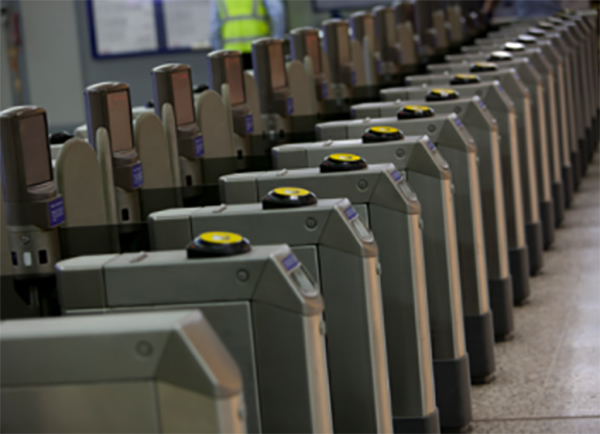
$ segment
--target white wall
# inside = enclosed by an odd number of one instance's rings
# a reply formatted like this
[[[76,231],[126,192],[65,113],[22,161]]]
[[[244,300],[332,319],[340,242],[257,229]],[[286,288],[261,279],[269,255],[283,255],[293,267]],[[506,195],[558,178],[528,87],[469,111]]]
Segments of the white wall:
[[[20,1],[24,51],[27,68],[27,81],[30,94],[30,103],[46,108],[50,125],[68,125],[84,123],[85,119],[81,65],[75,10],[75,0],[65,0],[59,1],[49,0],[39,1]]]

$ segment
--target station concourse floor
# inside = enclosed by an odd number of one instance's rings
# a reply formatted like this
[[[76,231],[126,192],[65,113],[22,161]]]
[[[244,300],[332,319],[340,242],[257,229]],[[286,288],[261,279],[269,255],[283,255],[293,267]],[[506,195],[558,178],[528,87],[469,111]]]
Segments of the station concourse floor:
[[[597,152],[560,227],[556,232],[555,244],[544,255],[544,265],[540,273],[531,279],[531,296],[528,303],[515,309],[515,336],[513,341],[495,344],[496,364],[496,378],[492,384],[472,387],[473,419],[470,432],[479,433],[600,433],[600,158]]]

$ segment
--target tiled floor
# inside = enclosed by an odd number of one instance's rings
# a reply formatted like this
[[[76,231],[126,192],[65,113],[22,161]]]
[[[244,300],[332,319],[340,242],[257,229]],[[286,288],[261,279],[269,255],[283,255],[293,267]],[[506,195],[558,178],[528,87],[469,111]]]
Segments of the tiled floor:
[[[492,384],[474,387],[472,392],[474,421],[471,432],[482,433],[600,433],[600,165],[597,153],[560,228],[556,233],[556,240],[551,250],[545,253],[543,271],[531,280],[531,297],[529,303],[515,310],[515,337],[512,341],[496,345],[497,378]]]

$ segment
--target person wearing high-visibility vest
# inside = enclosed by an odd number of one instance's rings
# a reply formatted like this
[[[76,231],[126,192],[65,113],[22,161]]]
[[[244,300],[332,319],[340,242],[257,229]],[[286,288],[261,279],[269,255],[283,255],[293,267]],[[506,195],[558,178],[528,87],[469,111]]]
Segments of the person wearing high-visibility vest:
[[[252,41],[264,37],[270,36],[283,38],[286,30],[286,20],[284,6],[282,0],[212,0],[211,11],[211,43],[214,49],[236,50],[245,54],[245,67],[249,67],[246,63],[251,52]]]

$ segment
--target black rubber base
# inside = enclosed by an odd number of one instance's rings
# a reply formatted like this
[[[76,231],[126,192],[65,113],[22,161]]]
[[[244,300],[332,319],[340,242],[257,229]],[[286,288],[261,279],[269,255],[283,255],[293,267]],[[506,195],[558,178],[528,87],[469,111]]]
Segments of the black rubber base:
[[[528,247],[526,246],[522,248],[509,249],[509,262],[512,279],[513,289],[513,302],[515,306],[521,305],[527,300],[530,295],[530,287],[529,283],[530,267]],[[499,330],[495,329],[497,335]]]
[[[580,156],[578,151],[571,151],[571,161],[573,178],[574,186],[574,190],[577,191],[579,187],[581,180],[582,176],[581,165],[581,161]]]
[[[467,428],[472,420],[471,393],[471,386],[468,354],[462,357],[457,359],[433,360],[436,402],[439,411],[440,425],[443,432],[452,431],[461,431]]]
[[[554,218],[555,227],[559,227],[564,219],[565,211],[565,192],[564,187],[562,182],[553,182],[551,187],[554,206],[555,220]]]
[[[476,384],[490,383],[493,380],[495,368],[494,347],[494,328],[492,311],[483,314],[464,316],[465,333],[467,350],[469,356],[471,375],[471,383]]]
[[[440,433],[440,422],[438,409],[436,407],[435,411],[425,416],[413,418],[398,418],[394,417],[393,424],[394,433],[399,434],[435,434]]]
[[[530,272],[530,276],[536,275],[543,266],[543,255],[544,245],[543,226],[540,220],[539,222],[526,223],[525,230],[526,240],[528,248]]]
[[[588,157],[587,146],[585,142],[585,139],[579,139],[578,142],[579,153],[580,155],[581,169],[582,177],[586,175],[589,158]]]
[[[488,279],[488,283],[490,300],[490,306],[493,313],[493,326],[495,341],[500,342],[509,340],[514,337],[514,324],[513,305],[514,307],[512,281],[511,276],[501,279]]]
[[[544,202],[540,202],[540,214],[542,225],[543,231],[544,249],[546,250],[550,248],[554,241],[555,237],[555,212],[553,200],[551,200]]]
[[[564,203],[566,208],[569,208],[572,202],[574,195],[575,188],[574,186],[573,171],[571,166],[562,166],[562,177],[564,189]]]

